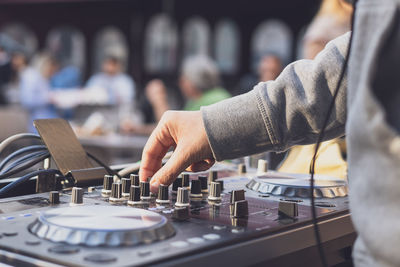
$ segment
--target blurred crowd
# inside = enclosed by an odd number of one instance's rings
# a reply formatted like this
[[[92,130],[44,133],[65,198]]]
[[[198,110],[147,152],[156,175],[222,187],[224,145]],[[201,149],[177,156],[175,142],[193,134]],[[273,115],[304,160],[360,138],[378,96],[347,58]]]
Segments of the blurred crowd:
[[[236,88],[224,88],[220,70],[212,58],[203,54],[187,56],[182,62],[177,83],[180,94],[184,99],[183,105],[178,105],[174,94],[170,94],[171,90],[162,79],[151,80],[140,90],[144,96],[140,98],[133,78],[125,72],[126,59],[117,54],[110,53],[103,55],[100,72],[94,74],[85,81],[80,69],[56,54],[46,51],[32,56],[19,46],[11,50],[3,46],[0,37],[0,104],[19,103],[25,110],[29,117],[27,128],[34,133],[33,120],[44,118],[63,118],[73,122],[76,118],[77,109],[81,106],[110,107],[113,111],[111,119],[99,110],[93,109],[81,123],[75,125],[76,132],[82,135],[102,134],[108,131],[105,126],[112,124],[111,130],[123,134],[132,134],[149,135],[165,111],[169,109],[199,110],[201,106],[209,105],[238,94],[247,92],[258,82],[276,79],[287,63],[279,54],[270,51],[259,58],[255,72],[241,78]],[[322,50],[326,43],[350,29],[351,6],[342,0],[324,0],[317,14],[307,29],[303,39],[302,54],[304,58],[312,59]],[[296,172],[308,172],[309,156],[301,157],[302,154],[312,154],[313,147],[300,147],[291,149],[286,159],[280,166],[283,171]],[[330,169],[334,163],[338,176],[345,176],[345,165],[341,155],[343,144],[338,140],[323,145],[321,150],[331,154],[327,161]],[[140,102],[143,97],[148,105],[145,109]],[[150,113],[152,119],[147,119]],[[295,170],[292,166],[299,166]],[[336,162],[331,159],[336,158]]]

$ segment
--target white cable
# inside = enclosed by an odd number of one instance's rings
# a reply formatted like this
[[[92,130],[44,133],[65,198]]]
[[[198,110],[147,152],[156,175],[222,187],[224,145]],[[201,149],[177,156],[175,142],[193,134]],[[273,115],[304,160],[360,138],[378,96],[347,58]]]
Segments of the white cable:
[[[30,133],[19,133],[21,134],[16,134],[12,136],[9,137],[0,143],[0,152],[1,154],[3,150],[12,143],[18,140],[23,139],[33,138],[36,139],[41,139],[39,135]]]

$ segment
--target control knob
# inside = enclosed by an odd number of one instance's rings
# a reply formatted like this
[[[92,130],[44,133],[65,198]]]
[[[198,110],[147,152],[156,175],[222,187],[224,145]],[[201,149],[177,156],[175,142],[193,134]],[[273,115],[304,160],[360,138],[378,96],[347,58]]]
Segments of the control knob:
[[[177,200],[175,206],[179,207],[183,207],[188,206],[190,205],[189,196],[189,190],[187,188],[181,187],[179,189],[178,187]]]
[[[111,193],[112,186],[113,180],[114,180],[112,175],[104,175],[103,185],[103,189],[102,189],[101,193],[103,197],[109,197]]]
[[[140,184],[141,200],[144,201],[149,201],[151,199],[150,192],[150,185],[149,181],[141,181]]]
[[[132,185],[130,188],[130,194],[129,199],[127,203],[128,205],[133,206],[140,204],[141,204],[141,199],[140,186],[138,186]]]
[[[182,177],[177,177],[175,181],[173,182],[172,189],[172,193],[176,194],[178,190],[179,187],[182,187]]]
[[[140,182],[139,175],[135,174],[132,174],[130,175],[131,185],[137,186],[140,186]]]
[[[193,198],[202,198],[201,181],[199,180],[192,180],[191,182],[190,197]]]
[[[113,204],[119,204],[123,202],[124,200],[122,197],[122,184],[119,182],[115,182],[117,183],[113,183],[112,186],[111,194],[109,200],[110,203]]]
[[[79,187],[73,187],[72,190],[71,194],[71,198],[70,205],[72,206],[83,205],[83,189]]]
[[[131,181],[131,180],[127,178],[123,178],[121,179],[122,187],[122,197],[127,198],[129,198],[130,193]]]
[[[51,205],[55,205],[60,203],[59,195],[60,197],[60,195],[58,191],[51,191],[49,194],[49,202]]]
[[[201,183],[201,189],[202,193],[207,193],[208,191],[208,181],[207,176],[201,175],[198,178],[198,179]]]
[[[221,184],[217,182],[212,182],[210,186],[209,194],[208,199],[212,201],[221,201]]]
[[[170,202],[169,199],[169,186],[160,184],[158,190],[158,196],[156,200],[157,203],[162,204],[166,204]]]

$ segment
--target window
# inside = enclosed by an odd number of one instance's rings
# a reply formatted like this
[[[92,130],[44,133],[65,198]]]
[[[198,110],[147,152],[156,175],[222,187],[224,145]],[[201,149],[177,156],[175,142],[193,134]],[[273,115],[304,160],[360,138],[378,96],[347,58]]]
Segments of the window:
[[[153,73],[162,73],[174,71],[176,67],[178,38],[176,25],[168,15],[164,14],[158,14],[151,18],[146,30],[145,37],[145,67],[148,72]]]
[[[231,20],[226,19],[217,23],[215,33],[215,55],[216,61],[222,73],[229,74],[235,73],[238,69],[239,60],[240,40],[239,31],[236,24]]]
[[[183,57],[186,58],[186,57],[199,54],[208,55],[210,54],[210,27],[208,23],[203,18],[197,17],[193,17],[188,20],[184,25],[183,32]]]
[[[289,63],[291,59],[291,54],[293,38],[292,33],[288,27],[282,22],[277,20],[270,20],[260,24],[256,29],[253,35],[252,40],[251,46],[252,52],[252,56],[251,67],[253,71],[256,71],[258,63],[262,57],[268,54],[273,54],[280,57],[281,61],[285,64]]]
[[[78,30],[72,27],[66,26],[62,26],[54,28],[50,31],[47,37],[46,44],[46,49],[50,52],[60,60],[64,64],[68,65],[72,65],[81,69],[82,70],[85,66],[85,39],[82,33]]]
[[[100,71],[101,67],[103,61],[106,56],[113,56],[117,57],[121,59],[123,64],[123,68],[126,69],[128,61],[129,52],[127,39],[122,32],[118,29],[112,26],[108,26],[97,33],[94,42],[94,47],[93,51],[94,55],[93,60],[93,65],[92,72],[96,72]]]

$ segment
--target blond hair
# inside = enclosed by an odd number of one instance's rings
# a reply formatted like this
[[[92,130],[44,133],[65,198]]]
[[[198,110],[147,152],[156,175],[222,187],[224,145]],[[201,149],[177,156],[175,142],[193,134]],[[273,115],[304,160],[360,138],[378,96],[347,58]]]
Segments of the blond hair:
[[[338,20],[342,21],[346,21],[349,20],[350,15],[352,11],[352,6],[344,1],[342,0],[323,0],[320,7],[316,17],[318,17],[326,15],[331,15],[335,16]]]

